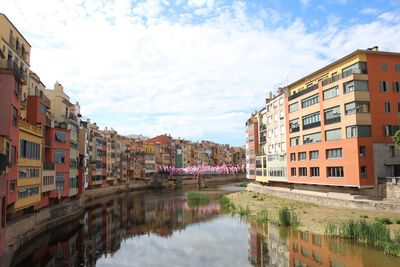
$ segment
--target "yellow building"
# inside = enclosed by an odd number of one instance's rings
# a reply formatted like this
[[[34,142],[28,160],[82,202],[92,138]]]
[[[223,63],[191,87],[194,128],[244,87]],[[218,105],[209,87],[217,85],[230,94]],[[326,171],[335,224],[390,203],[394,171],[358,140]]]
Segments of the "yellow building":
[[[155,147],[156,148],[154,143],[152,143],[144,141],[143,144],[143,148],[145,153],[144,157],[145,163],[145,175],[150,175],[155,173],[156,171],[155,151]]]
[[[30,58],[31,46],[28,42],[18,30],[12,23],[4,14],[0,13],[0,48],[7,59],[7,63],[9,67],[15,69],[21,78],[23,84],[22,88],[21,105],[21,116],[26,119],[26,113],[28,90],[27,84],[28,82],[28,75],[30,67]]]
[[[40,127],[36,127],[20,119],[20,146],[18,167],[19,171],[17,182],[18,193],[17,200],[14,205],[14,211],[28,208],[40,203],[41,199],[42,173],[42,161],[43,139],[42,130]]]

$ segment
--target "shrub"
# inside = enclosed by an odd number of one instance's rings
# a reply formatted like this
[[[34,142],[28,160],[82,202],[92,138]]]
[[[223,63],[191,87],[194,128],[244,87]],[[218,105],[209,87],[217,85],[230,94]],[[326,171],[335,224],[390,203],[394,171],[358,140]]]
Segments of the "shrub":
[[[378,221],[382,223],[383,224],[389,225],[393,223],[389,218],[383,217],[377,217],[376,216],[375,221]]]
[[[187,198],[188,205],[192,207],[196,207],[206,205],[209,203],[209,196],[203,193],[197,192],[189,192]]]
[[[395,222],[396,224],[400,224],[400,219],[396,219]]]
[[[286,207],[280,208],[279,213],[279,224],[285,226],[290,226],[291,224],[291,218],[289,208],[285,206]]]
[[[233,211],[237,208],[235,206],[226,196],[222,196],[219,198],[219,202],[220,206],[223,210],[227,210],[232,212]]]

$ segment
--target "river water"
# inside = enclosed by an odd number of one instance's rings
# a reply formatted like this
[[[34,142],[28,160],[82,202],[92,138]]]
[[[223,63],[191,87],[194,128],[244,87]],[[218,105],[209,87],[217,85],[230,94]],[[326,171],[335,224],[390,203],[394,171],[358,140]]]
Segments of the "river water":
[[[211,201],[207,206],[192,208],[185,202],[185,191],[165,191],[159,192],[147,191],[118,195],[102,199],[87,208],[83,216],[78,220],[56,228],[39,236],[24,247],[18,250],[12,261],[12,266],[139,266],[294,266],[371,267],[380,266],[385,267],[400,266],[400,259],[386,256],[380,251],[341,240],[326,239],[322,236],[287,228],[282,228],[271,224],[259,225],[222,212],[217,201]],[[224,186],[212,190],[222,194],[238,187]]]

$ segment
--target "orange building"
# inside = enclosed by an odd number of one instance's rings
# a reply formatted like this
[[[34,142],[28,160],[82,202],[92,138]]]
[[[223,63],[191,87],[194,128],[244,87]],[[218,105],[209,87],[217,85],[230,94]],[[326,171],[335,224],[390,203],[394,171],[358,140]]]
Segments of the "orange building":
[[[373,194],[379,178],[393,177],[400,176],[400,154],[395,148],[391,137],[400,127],[400,53],[381,52],[376,47],[366,50],[358,50],[312,73],[289,85],[286,89],[286,124],[288,171],[288,182],[297,185],[314,185],[329,186],[330,190],[337,188],[343,192],[343,186],[353,192]]]

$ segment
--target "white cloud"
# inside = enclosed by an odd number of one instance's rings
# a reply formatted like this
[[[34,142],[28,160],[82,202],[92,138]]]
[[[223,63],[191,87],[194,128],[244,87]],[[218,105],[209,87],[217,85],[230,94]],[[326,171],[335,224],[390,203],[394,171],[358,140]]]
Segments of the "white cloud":
[[[273,9],[261,10],[260,16],[249,15],[245,2],[235,2],[231,5],[215,1],[198,1],[195,9],[186,5],[179,14],[165,1],[140,1],[137,5],[127,1],[82,2],[77,0],[36,2],[3,0],[0,5],[2,10],[24,34],[32,45],[31,67],[50,88],[57,79],[64,85],[72,100],[81,102],[83,115],[91,118],[102,126],[112,126],[123,134],[140,133],[149,136],[167,132],[173,135],[195,140],[214,137],[239,144],[244,144],[244,124],[249,113],[263,106],[265,95],[279,83],[292,82],[314,70],[357,49],[379,45],[381,49],[400,51],[399,23],[389,20],[395,15],[389,12],[381,15],[373,22],[340,28],[340,18],[331,16],[327,22],[320,21],[321,30],[311,33],[301,18],[289,18]],[[212,2],[214,6],[210,12],[199,19],[192,11],[208,7]]]
[[[360,13],[367,15],[377,15],[380,11],[378,9],[374,8],[365,8],[361,9]]]
[[[299,1],[301,5],[301,6],[306,7],[308,6],[311,1],[312,0],[299,0]]]

